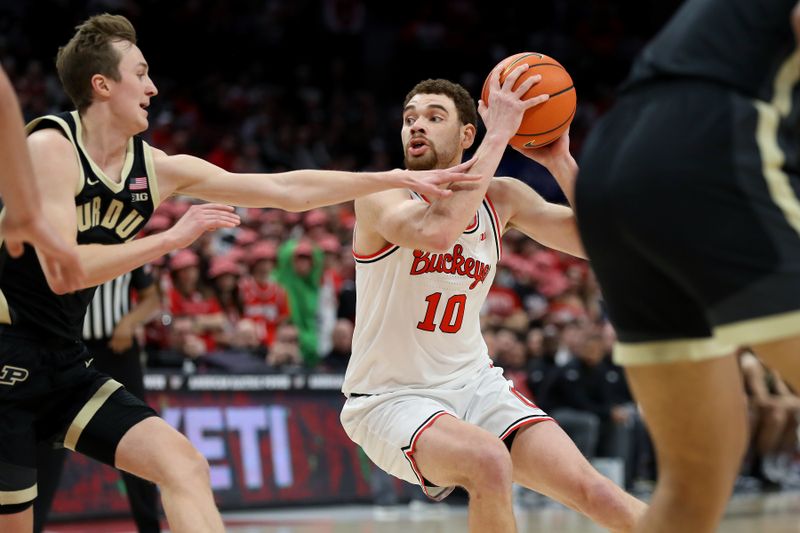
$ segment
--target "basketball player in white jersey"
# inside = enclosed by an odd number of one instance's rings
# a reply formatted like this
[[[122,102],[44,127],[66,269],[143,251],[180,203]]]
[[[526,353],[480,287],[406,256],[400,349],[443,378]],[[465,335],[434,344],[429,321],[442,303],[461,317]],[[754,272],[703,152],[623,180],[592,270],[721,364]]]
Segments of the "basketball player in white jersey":
[[[451,198],[431,200],[410,191],[394,190],[357,199],[354,247],[358,301],[352,354],[342,391],[348,398],[340,418],[347,433],[379,467],[399,478],[420,485],[427,496],[440,501],[458,485],[468,490],[470,532],[516,532],[512,508],[512,481],[560,501],[612,531],[630,531],[647,507],[594,470],[559,426],[503,378],[501,368],[493,367],[480,331],[479,312],[489,290],[502,252],[501,235],[512,226],[544,245],[578,256],[584,255],[571,208],[548,203],[522,182],[509,178],[492,178],[508,141],[520,124],[522,108],[514,99],[513,79],[501,86],[495,74],[489,105],[478,104],[488,132],[477,152],[476,170],[487,179],[477,184],[459,185]],[[456,164],[474,141],[477,119],[473,100],[462,87],[445,80],[427,80],[417,85],[406,97],[403,115],[402,140],[408,169],[443,168]],[[548,167],[570,200],[577,166],[570,154],[567,135],[552,144],[525,154]]]

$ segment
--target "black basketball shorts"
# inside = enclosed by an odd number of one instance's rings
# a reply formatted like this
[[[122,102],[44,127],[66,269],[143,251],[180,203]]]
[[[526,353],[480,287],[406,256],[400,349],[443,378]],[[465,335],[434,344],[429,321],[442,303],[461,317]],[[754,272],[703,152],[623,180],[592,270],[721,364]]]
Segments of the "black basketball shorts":
[[[797,111],[791,108],[790,80],[785,80],[787,87],[776,87],[776,102],[754,101],[723,87],[697,81],[661,82],[623,96],[613,110],[603,118],[584,145],[576,188],[576,211],[580,232],[619,340],[614,356],[619,363],[629,365],[703,359],[729,354],[740,346],[800,335],[800,162]]]
[[[17,512],[36,498],[36,450],[38,442],[49,441],[84,454],[113,467],[117,445],[127,431],[139,422],[156,414],[152,409],[129,393],[117,382],[92,368],[92,358],[82,343],[46,342],[17,335],[7,329],[0,333],[0,513]]]

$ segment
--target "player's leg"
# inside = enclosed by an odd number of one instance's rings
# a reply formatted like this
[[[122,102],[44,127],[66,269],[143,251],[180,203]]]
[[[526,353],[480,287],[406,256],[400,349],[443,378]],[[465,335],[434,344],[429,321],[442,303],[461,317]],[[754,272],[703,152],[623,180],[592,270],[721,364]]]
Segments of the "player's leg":
[[[630,366],[627,370],[630,385],[643,410],[644,416],[654,440],[659,468],[659,480],[650,508],[635,530],[642,533],[664,533],[678,531],[685,533],[710,533],[715,531],[732,491],[734,482],[745,451],[747,438],[747,408],[738,367],[733,355],[696,362],[680,362],[656,365]]]
[[[88,349],[95,357],[93,365],[97,370],[110,376],[124,385],[129,392],[146,403],[145,389],[141,364],[139,360],[141,350],[136,341],[129,349],[122,353],[116,353],[111,350],[106,339],[102,341],[87,342]],[[156,533],[160,532],[160,526],[157,488],[153,483],[122,471],[122,477],[126,490],[131,512],[138,529],[139,533]]]
[[[760,457],[764,457],[775,452],[779,448],[788,420],[789,412],[786,407],[779,405],[771,405],[761,407],[759,418],[760,423],[757,430],[756,445],[756,450]]]
[[[155,483],[159,486],[163,505],[171,530],[179,533],[224,532],[224,527],[212,495],[207,461],[191,444],[186,438],[160,418],[150,417],[136,424],[124,436],[117,447],[115,458],[115,467]]]
[[[223,532],[224,528],[212,496],[207,461],[183,435],[156,416],[153,410],[114,381],[79,362],[79,366],[71,370],[72,378],[93,384],[87,390],[86,399],[80,403],[76,414],[71,415],[64,437],[64,446],[99,461],[160,485],[163,504],[171,530],[180,533]],[[71,374],[63,374],[60,379],[67,379]]]
[[[612,531],[619,532],[633,531],[636,521],[645,513],[646,505],[629,494],[595,470],[561,428],[555,423],[546,421],[521,428],[514,439],[511,450],[515,482],[554,499],[584,514],[598,524]]]
[[[413,457],[419,471],[424,478],[433,484],[444,487],[456,485],[465,488],[469,495],[469,527],[471,532],[516,532],[512,504],[512,480],[513,474],[511,457],[503,442],[494,435],[478,427],[450,416],[440,416],[418,437],[414,448]]]
[[[393,394],[352,397],[346,401],[341,417],[342,424],[349,437],[360,446],[371,460],[384,471],[411,483],[419,484],[430,498],[440,500],[450,493],[455,485],[464,487],[470,495],[469,510],[469,528],[473,533],[494,532],[516,532],[512,507],[512,467],[509,453],[502,441],[491,433],[457,418],[474,398],[473,389],[465,383],[450,389],[428,389],[407,394]]]
[[[796,336],[779,340],[752,345],[754,350],[766,365],[778,371],[783,379],[790,384],[795,391],[800,391],[800,336]]]
[[[33,508],[30,502],[24,510],[20,510],[20,506],[8,506],[0,505],[0,530],[4,533],[31,533],[33,530]]]
[[[63,449],[54,449],[52,442],[42,442],[37,445],[37,497],[34,503],[34,533],[39,533],[43,530],[48,518],[49,513],[56,494],[66,458],[67,451]]]
[[[132,515],[137,526],[139,533],[156,533],[160,532],[160,525],[158,505],[158,491],[156,485],[149,481],[140,478],[126,472],[121,472],[123,482],[125,486]]]

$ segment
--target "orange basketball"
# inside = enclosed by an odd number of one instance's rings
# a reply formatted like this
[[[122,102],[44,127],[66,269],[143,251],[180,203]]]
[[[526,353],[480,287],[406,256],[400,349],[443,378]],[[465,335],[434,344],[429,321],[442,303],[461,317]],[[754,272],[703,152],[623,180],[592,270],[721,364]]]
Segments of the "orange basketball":
[[[501,86],[509,73],[521,64],[528,63],[529,69],[520,76],[515,87],[532,75],[540,74],[543,78],[525,94],[525,100],[546,92],[551,98],[545,102],[526,111],[524,115],[519,129],[508,143],[519,148],[537,148],[553,142],[567,130],[575,114],[576,108],[576,92],[570,75],[558,61],[546,55],[532,52],[526,52],[509,56],[495,66],[493,70],[501,69],[500,80]],[[483,85],[481,99],[488,104],[490,73]]]

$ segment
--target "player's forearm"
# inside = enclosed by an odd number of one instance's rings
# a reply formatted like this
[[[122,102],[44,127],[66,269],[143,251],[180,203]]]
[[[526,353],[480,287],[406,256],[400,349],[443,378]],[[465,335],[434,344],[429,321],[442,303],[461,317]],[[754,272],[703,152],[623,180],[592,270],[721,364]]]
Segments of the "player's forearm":
[[[85,287],[93,287],[120,276],[156,259],[175,249],[178,245],[168,232],[161,233],[119,244],[108,245],[94,244],[81,245],[77,247],[83,269],[86,275],[86,282]]]
[[[0,129],[4,132],[3,141],[0,145],[0,159],[3,163],[4,168],[0,182],[0,192],[2,196],[8,213],[19,220],[27,216],[35,217],[41,207],[41,199],[36,186],[31,186],[35,179],[25,137],[23,120],[16,96],[6,75],[0,68]]]
[[[578,166],[573,157],[567,156],[553,165],[548,169],[556,180],[566,197],[570,205],[574,207],[575,203],[574,200],[575,182],[578,172]]]
[[[360,173],[323,170],[299,170],[279,174],[264,178],[278,181],[271,189],[269,196],[264,198],[265,204],[285,210],[297,212],[350,201],[362,196],[386,190],[410,185],[410,181],[403,178],[403,171],[369,172]]]
[[[450,187],[455,193],[449,197],[438,199],[431,204],[421,222],[424,227],[437,229],[444,234],[441,240],[443,241],[442,249],[449,249],[469,224],[481,204],[504,153],[508,139],[501,135],[495,135],[488,133],[475,154],[476,161],[467,173],[485,176],[480,181],[463,184],[455,184]]]

